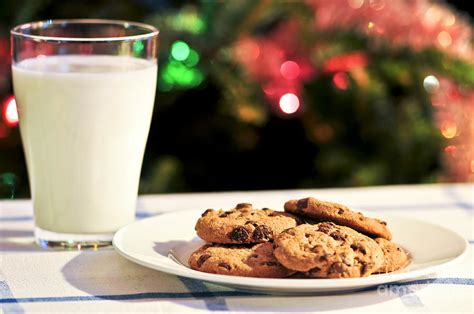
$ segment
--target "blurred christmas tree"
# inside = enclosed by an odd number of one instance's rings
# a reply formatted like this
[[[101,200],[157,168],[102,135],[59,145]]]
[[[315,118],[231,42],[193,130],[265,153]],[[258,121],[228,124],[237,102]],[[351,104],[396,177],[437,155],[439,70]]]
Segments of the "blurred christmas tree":
[[[292,188],[459,181],[474,181],[474,68],[472,43],[473,33],[470,21],[442,3],[425,0],[407,1],[361,0],[311,0],[304,2],[252,1],[203,1],[179,2],[146,0],[126,1],[15,1],[11,0],[0,3],[0,99],[4,102],[0,124],[0,197],[27,196],[27,180],[18,131],[10,82],[8,29],[16,24],[38,19],[83,17],[137,20],[155,25],[161,30],[159,84],[154,116],[145,158],[141,186],[141,193],[181,191]]]

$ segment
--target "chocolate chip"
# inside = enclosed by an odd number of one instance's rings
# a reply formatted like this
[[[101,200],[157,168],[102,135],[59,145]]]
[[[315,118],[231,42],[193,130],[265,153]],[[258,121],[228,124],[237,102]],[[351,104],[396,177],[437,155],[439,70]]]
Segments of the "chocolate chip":
[[[330,275],[331,274],[336,273],[338,274],[343,273],[345,269],[344,264],[340,262],[335,262],[337,263],[334,263],[330,266],[328,271]]]
[[[359,244],[351,244],[350,247],[355,251],[360,251],[363,255],[367,254],[367,252],[365,248]]]
[[[259,226],[258,225],[258,222],[250,220],[245,223],[246,224],[250,224],[254,226],[255,227]]]
[[[340,215],[341,215],[345,212],[344,211],[343,209],[339,209],[337,213]]]
[[[236,241],[243,242],[247,240],[249,236],[249,233],[244,227],[240,226],[238,227],[237,227],[230,232],[229,237],[231,240]]]
[[[222,267],[228,270],[231,270],[231,266],[229,264],[225,263],[219,263],[218,266],[221,267]]]
[[[200,267],[201,267],[204,262],[212,256],[209,254],[204,254],[206,255],[201,255],[197,261],[197,266]]]
[[[384,221],[380,221],[381,224],[386,226],[387,224],[388,223]]]
[[[229,214],[229,212],[225,212],[219,215],[220,218],[224,218],[228,216]]]
[[[315,245],[311,250],[311,251],[319,254],[319,253],[324,251],[324,248],[320,245]]]
[[[342,262],[346,265],[349,266],[353,265],[352,264],[352,262],[350,258],[345,254],[341,255]]]
[[[289,228],[291,229],[287,229],[282,232],[283,233],[293,236],[296,236],[296,234],[294,230],[295,229]]]
[[[268,266],[278,266],[278,263],[273,261],[268,261],[270,262],[264,262],[263,265]]]
[[[318,231],[328,234],[332,229],[334,225],[333,223],[329,222],[325,222],[318,224]]]
[[[339,230],[337,230],[333,232],[329,235],[335,240],[337,240],[344,241],[346,239],[346,235],[342,234]]]
[[[361,274],[363,275],[370,271],[370,266],[366,263],[362,262],[361,265],[362,265],[361,270]]]
[[[261,225],[256,227],[253,233],[253,239],[257,241],[264,240],[268,241],[268,240],[272,239],[273,234],[271,229],[267,226],[265,225]]]
[[[303,209],[308,207],[309,199],[310,198],[303,198],[305,199],[301,199],[297,201],[297,208],[299,209]]]
[[[203,217],[204,217],[209,214],[209,213],[213,211],[213,209],[208,209],[200,216]]]
[[[323,255],[319,257],[319,261],[327,261],[328,259],[329,258],[325,255]]]
[[[293,218],[298,226],[299,225],[306,223],[303,219],[299,219],[301,218],[295,216],[291,216],[291,218]]]
[[[263,211],[269,211],[272,209],[268,208],[264,207],[266,208],[262,208]]]
[[[252,207],[252,204],[248,203],[240,203],[236,205],[236,209],[240,209],[248,207]]]

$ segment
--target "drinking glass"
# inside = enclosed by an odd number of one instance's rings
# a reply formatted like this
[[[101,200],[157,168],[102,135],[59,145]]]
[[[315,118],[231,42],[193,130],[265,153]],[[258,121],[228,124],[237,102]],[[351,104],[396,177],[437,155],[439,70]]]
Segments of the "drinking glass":
[[[19,25],[11,30],[13,87],[19,111],[20,131],[26,160],[34,209],[36,242],[43,247],[80,248],[110,245],[114,231],[134,220],[141,166],[152,115],[156,88],[157,68],[158,30],[151,26],[135,22],[104,20],[48,20]]]

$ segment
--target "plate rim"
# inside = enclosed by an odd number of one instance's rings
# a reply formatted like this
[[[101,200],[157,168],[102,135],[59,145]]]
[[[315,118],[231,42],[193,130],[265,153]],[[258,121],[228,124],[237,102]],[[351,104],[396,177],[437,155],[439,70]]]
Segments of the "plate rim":
[[[467,255],[470,250],[469,242],[457,232],[447,227],[434,223],[424,221],[418,218],[407,217],[402,215],[392,214],[383,214],[382,217],[389,217],[407,219],[423,224],[434,226],[452,234],[462,241],[464,245],[460,254],[448,261],[435,265],[423,268],[405,272],[398,272],[383,274],[377,274],[366,277],[356,278],[319,279],[272,278],[244,277],[237,276],[213,274],[198,271],[176,263],[173,267],[166,265],[153,263],[136,257],[137,253],[129,253],[123,250],[120,246],[120,239],[130,226],[142,223],[149,223],[149,221],[162,218],[163,216],[178,215],[188,212],[193,212],[200,213],[202,210],[192,209],[179,210],[167,212],[150,217],[135,221],[127,225],[120,228],[114,235],[112,243],[114,250],[125,258],[133,262],[151,269],[178,276],[210,282],[227,286],[242,286],[259,289],[264,288],[274,288],[287,290],[288,292],[302,290],[307,291],[311,289],[314,291],[324,289],[354,289],[396,282],[405,280],[418,278],[441,271],[441,270],[452,266],[462,261]],[[365,211],[363,212],[373,213],[373,211]]]

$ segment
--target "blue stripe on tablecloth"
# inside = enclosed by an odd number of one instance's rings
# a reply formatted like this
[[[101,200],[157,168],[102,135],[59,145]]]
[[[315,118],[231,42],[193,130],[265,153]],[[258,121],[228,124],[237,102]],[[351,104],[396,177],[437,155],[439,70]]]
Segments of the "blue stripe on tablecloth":
[[[453,187],[448,186],[443,189],[446,195],[452,199],[457,207],[465,210],[471,213],[473,212],[474,208],[474,201],[467,202],[463,200],[463,199],[459,194],[457,190]]]
[[[0,217],[0,222],[7,221],[24,221],[33,220],[33,215],[25,215],[21,216],[16,216]],[[156,215],[161,214],[159,213],[153,213],[141,212],[137,212],[135,216],[136,217],[139,219],[145,218]]]
[[[33,219],[33,216],[31,215],[25,215],[21,216],[16,216],[0,217],[0,222],[6,222],[25,221],[29,221]],[[140,219],[145,218],[158,214],[158,213],[138,212],[136,214],[136,218]]]
[[[404,210],[421,209],[444,208],[449,208],[456,207],[461,208],[465,210],[474,210],[474,205],[464,202],[460,201],[457,199],[452,199],[456,202],[448,203],[408,204],[401,204],[397,205],[387,204],[375,205],[353,204],[353,207],[370,210]],[[0,222],[21,221],[27,221],[33,219],[33,215],[24,215],[20,216],[14,216],[0,217]],[[160,213],[154,213],[138,211],[135,216],[140,219],[149,217],[155,215],[162,214]]]
[[[10,314],[11,313],[24,313],[24,311],[14,297],[9,286],[6,281],[0,280],[0,300],[7,299],[11,299],[14,301],[6,303],[1,303],[1,300],[0,303],[0,308],[2,311],[2,313]]]
[[[89,301],[110,300],[127,300],[150,299],[185,299],[189,298],[198,299],[221,297],[268,296],[268,294],[260,293],[255,293],[240,291],[202,291],[200,292],[185,292],[181,293],[177,292],[152,292],[131,294],[113,295],[78,296],[45,297],[9,298],[1,298],[0,303],[24,303],[47,302]],[[450,277],[452,278],[430,278],[382,285],[371,287],[361,290],[362,291],[372,291],[380,289],[380,287],[388,287],[390,290],[397,286],[407,286],[433,284],[448,285],[474,286],[474,279],[468,278]]]
[[[157,214],[147,212],[143,212],[137,211],[136,214],[136,218],[140,219],[149,217],[152,216]]]
[[[204,282],[197,280],[179,276],[178,277],[185,286],[186,286],[189,291],[201,292],[211,293],[214,296],[204,299],[206,308],[212,311],[227,311],[229,310],[225,300],[222,296],[215,296],[213,292],[208,289]]]
[[[49,302],[87,301],[114,300],[118,301],[123,300],[157,299],[199,299],[221,297],[246,296],[259,296],[264,294],[249,293],[241,291],[224,291],[218,292],[204,291],[202,292],[194,292],[172,293],[151,292],[131,294],[113,295],[76,296],[48,297],[11,298],[0,299],[0,303],[26,303]]]
[[[23,221],[28,221],[33,219],[33,216],[11,216],[7,217],[0,217],[0,222],[6,222]]]
[[[414,290],[413,290],[407,286],[404,286],[405,289],[397,289],[395,290],[402,302],[405,306],[410,308],[417,307],[421,308],[425,306],[424,305],[421,300],[416,294]]]

